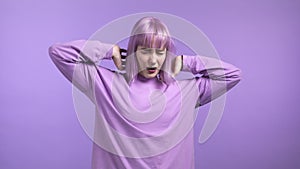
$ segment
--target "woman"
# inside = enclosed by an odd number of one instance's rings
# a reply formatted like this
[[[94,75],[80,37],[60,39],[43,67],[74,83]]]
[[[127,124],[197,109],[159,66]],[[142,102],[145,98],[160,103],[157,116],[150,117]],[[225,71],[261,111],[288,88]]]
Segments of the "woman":
[[[96,106],[97,114],[95,126],[92,168],[97,169],[146,169],[150,168],[173,169],[194,169],[193,130],[193,125],[195,118],[194,109],[211,101],[235,86],[240,80],[240,70],[232,65],[212,58],[201,56],[189,56],[183,55],[175,56],[175,47],[167,28],[159,19],[152,17],[143,17],[134,26],[128,44],[125,62],[121,52],[125,52],[117,45],[111,45],[96,41],[89,41],[81,40],[52,45],[49,49],[49,53],[54,63],[64,76],[86,95]],[[103,59],[112,59],[119,71],[110,70],[97,65]],[[181,71],[189,71],[194,74],[194,78],[178,81],[173,78]]]

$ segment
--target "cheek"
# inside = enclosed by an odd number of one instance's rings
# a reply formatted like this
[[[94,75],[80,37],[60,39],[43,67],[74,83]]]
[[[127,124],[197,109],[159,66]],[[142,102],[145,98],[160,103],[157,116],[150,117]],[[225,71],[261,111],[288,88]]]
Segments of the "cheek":
[[[158,59],[158,60],[161,66],[165,61],[166,57],[162,57]]]
[[[144,65],[145,65],[146,61],[146,57],[141,55],[136,55],[136,59],[138,63],[138,64],[140,67]]]

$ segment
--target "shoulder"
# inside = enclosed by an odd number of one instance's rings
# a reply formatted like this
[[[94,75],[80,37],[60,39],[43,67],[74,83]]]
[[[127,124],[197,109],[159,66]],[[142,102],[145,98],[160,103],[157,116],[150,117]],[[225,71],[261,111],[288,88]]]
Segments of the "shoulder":
[[[176,80],[176,82],[177,84],[183,87],[185,87],[192,86],[196,84],[198,79],[199,78],[195,77],[193,78],[184,79]]]
[[[99,79],[99,80],[103,81],[112,82],[113,80],[117,80],[118,81],[123,80],[121,81],[125,80],[125,73],[121,72],[117,70],[110,69],[102,66],[97,66],[97,75]]]

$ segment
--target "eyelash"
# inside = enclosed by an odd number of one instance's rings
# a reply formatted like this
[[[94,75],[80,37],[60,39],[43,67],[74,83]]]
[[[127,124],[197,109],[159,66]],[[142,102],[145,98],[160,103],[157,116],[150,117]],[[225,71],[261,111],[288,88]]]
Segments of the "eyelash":
[[[151,53],[151,51],[147,51],[143,50],[140,52],[143,54],[147,54]],[[157,52],[158,55],[164,55],[164,52]]]
[[[151,51],[147,51],[143,50],[141,52],[142,54],[146,54],[151,53]]]

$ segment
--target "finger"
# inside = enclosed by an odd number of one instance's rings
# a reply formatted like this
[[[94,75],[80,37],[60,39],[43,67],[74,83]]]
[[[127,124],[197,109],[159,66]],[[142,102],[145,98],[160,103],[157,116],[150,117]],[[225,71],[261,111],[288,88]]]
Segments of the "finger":
[[[125,59],[127,55],[121,55],[121,59]]]
[[[118,68],[120,70],[124,70],[125,68],[125,60],[124,59],[120,59],[119,61]]]
[[[120,50],[120,54],[122,59],[125,59],[127,55],[127,50],[126,49],[122,49],[122,47]],[[124,53],[124,54],[123,55],[123,53]]]
[[[120,51],[120,53],[126,53],[128,51],[125,49],[121,48]]]

